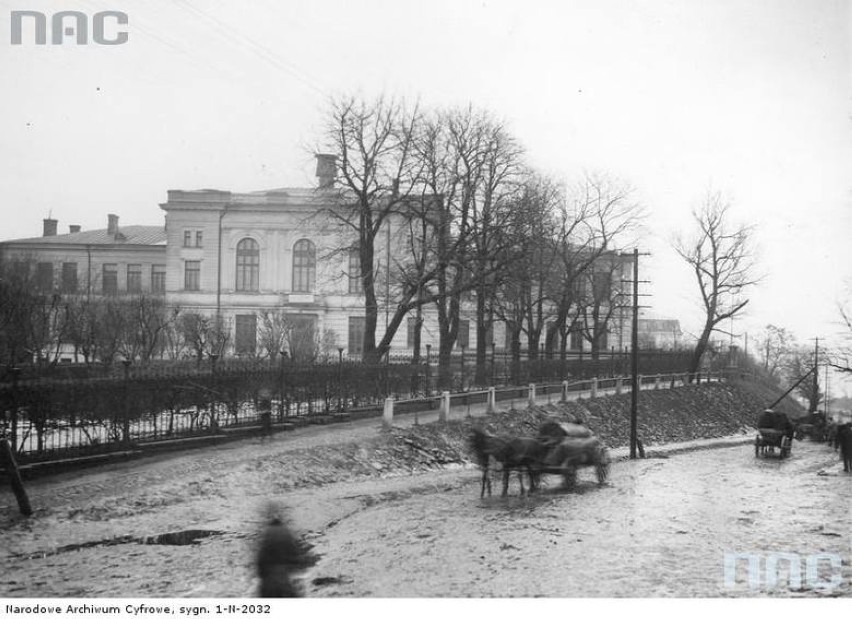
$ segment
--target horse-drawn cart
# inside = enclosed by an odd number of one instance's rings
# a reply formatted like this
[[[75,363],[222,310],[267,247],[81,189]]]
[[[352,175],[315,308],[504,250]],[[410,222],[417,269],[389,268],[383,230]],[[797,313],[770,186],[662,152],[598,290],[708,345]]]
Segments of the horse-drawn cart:
[[[782,431],[769,428],[758,428],[758,434],[755,439],[755,456],[766,455],[774,453],[775,448],[778,448],[780,458],[785,458],[789,456],[791,452],[792,444],[792,439]]]
[[[578,467],[594,466],[599,484],[603,484],[608,476],[610,460],[608,452],[602,442],[586,426],[576,423],[559,423],[555,421],[547,421],[540,427],[537,439],[549,446],[546,456],[534,465],[533,470],[537,475],[546,474],[562,475],[564,487],[572,487],[576,484]]]
[[[758,424],[758,434],[755,438],[755,456],[774,454],[777,447],[780,459],[790,456],[795,427],[789,419],[786,414],[768,409],[762,414]]]

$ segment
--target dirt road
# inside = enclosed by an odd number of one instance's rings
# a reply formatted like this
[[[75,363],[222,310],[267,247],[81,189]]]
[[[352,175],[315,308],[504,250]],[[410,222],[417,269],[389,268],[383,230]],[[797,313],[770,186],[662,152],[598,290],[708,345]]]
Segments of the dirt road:
[[[258,443],[246,454],[238,448],[132,465],[122,469],[36,484],[30,489],[40,510],[29,522],[14,518],[9,495],[0,495],[0,520],[4,541],[0,554],[0,597],[203,597],[254,596],[256,585],[251,564],[264,504],[271,499],[286,504],[293,523],[313,543],[318,562],[303,575],[308,596],[398,597],[515,596],[578,597],[648,596],[851,595],[852,476],[843,473],[834,453],[825,445],[797,441],[790,460],[757,459],[748,445],[614,464],[609,484],[599,488],[590,469],[581,472],[579,488],[566,494],[551,487],[533,498],[519,498],[515,479],[508,498],[479,498],[478,470],[462,469],[371,479],[286,491],[276,488],[275,448]],[[730,587],[724,583],[724,554],[745,551],[757,557],[762,572],[771,553],[797,553],[802,562],[803,590],[790,590],[784,569],[777,587],[750,589],[743,564]],[[839,556],[843,567],[835,569],[827,558],[817,559],[819,570],[810,586],[805,574],[807,558],[820,553]]]

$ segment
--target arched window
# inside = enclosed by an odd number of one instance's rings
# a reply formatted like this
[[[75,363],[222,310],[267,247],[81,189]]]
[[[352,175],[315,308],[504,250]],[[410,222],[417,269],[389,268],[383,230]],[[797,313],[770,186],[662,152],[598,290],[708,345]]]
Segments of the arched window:
[[[254,240],[250,238],[245,238],[238,243],[236,250],[236,291],[258,291],[259,287],[259,272],[260,252],[258,243]]]
[[[293,285],[292,287],[294,292],[314,292],[316,276],[316,252],[315,245],[310,241],[306,239],[301,239],[295,245],[293,251]]]

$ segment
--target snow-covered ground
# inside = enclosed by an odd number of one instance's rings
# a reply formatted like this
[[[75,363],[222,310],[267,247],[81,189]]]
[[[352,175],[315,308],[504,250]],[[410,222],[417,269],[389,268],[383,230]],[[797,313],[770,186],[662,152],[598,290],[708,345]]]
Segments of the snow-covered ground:
[[[461,467],[411,475],[376,476],[293,488],[291,458],[300,458],[300,467],[310,466],[311,448],[376,436],[376,427],[364,425],[341,432],[313,431],[286,441],[252,439],[177,456],[161,456],[27,483],[36,514],[28,520],[17,516],[12,492],[0,493],[0,597],[247,597],[256,594],[253,557],[265,507],[270,500],[285,506],[293,526],[311,542],[319,561],[302,576],[307,596],[403,597],[510,596],[584,597],[653,596],[849,595],[852,582],[852,475],[843,473],[836,453],[825,445],[795,441],[791,459],[756,459],[748,435],[728,442],[729,447],[675,453],[678,446],[656,449],[649,460],[614,462],[608,484],[599,487],[591,470],[581,470],[579,486],[572,492],[558,491],[556,477],[539,496],[520,498],[513,478],[510,497],[479,498],[479,471]],[[725,553],[752,553],[763,577],[771,553],[794,553],[800,557],[804,590],[791,591],[783,568],[778,586],[749,589],[743,561],[732,587],[724,584]],[[828,559],[818,559],[820,583],[841,582],[823,591],[808,586],[807,559],[821,553],[840,557],[842,568],[834,569]],[[157,535],[185,531],[197,538],[193,544],[151,543]],[[714,444],[708,439],[688,445],[689,449]]]

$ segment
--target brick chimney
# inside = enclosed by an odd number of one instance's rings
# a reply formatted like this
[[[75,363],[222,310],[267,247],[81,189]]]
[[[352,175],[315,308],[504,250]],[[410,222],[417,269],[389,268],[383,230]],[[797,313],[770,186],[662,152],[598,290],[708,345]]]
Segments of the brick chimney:
[[[118,225],[119,217],[114,214],[108,214],[108,226],[107,231],[109,235],[115,236],[118,232]]]
[[[77,233],[81,231],[81,226],[79,225],[69,225],[69,233]]]
[[[57,235],[58,220],[50,218],[44,218],[43,221],[43,236],[46,237],[53,236]]]
[[[336,172],[336,155],[330,154],[316,154],[317,164],[316,171],[316,175],[318,179],[318,188],[325,189],[334,187]]]

